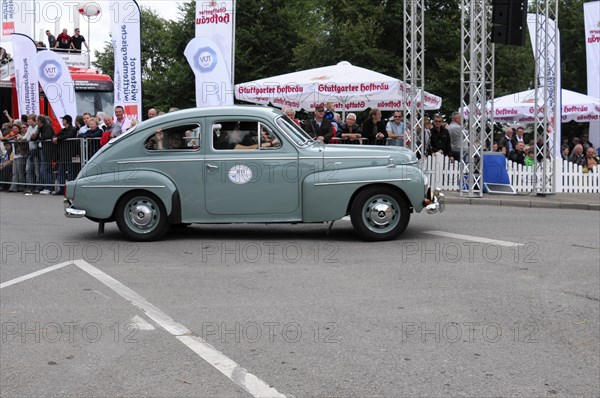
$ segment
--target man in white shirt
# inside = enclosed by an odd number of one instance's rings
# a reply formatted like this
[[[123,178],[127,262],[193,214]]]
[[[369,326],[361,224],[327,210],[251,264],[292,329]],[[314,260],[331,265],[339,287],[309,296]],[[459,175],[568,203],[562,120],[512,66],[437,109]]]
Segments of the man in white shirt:
[[[403,113],[400,111],[395,111],[392,120],[388,121],[386,127],[386,131],[389,138],[392,138],[391,143],[392,145],[401,146],[405,146],[405,137],[406,125],[403,120]],[[387,142],[390,143],[390,141]]]
[[[29,150],[26,162],[26,180],[27,186],[25,192],[29,193],[33,192],[38,194],[39,190],[38,187],[41,183],[40,172],[40,161],[38,139],[37,134],[38,126],[36,121],[37,115],[33,114],[30,114],[27,121],[28,125],[27,131],[23,139],[28,142]]]
[[[120,129],[122,132],[126,132],[131,126],[131,120],[125,116],[124,108],[119,105],[115,107],[115,118],[114,122],[119,125]]]

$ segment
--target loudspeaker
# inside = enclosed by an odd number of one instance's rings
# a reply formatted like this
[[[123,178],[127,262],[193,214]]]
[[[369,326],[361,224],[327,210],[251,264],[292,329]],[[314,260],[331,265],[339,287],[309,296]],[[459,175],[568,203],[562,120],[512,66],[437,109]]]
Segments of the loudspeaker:
[[[506,44],[511,45],[524,46],[525,42],[525,30],[527,14],[527,0],[492,0],[492,33],[491,42],[498,44]]]

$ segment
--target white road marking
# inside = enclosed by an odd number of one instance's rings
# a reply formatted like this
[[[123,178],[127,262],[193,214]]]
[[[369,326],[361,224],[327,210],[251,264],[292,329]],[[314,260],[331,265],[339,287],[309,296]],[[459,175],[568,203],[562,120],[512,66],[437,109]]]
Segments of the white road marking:
[[[146,300],[141,296],[115,279],[83,260],[76,260],[72,262],[81,269],[101,282],[134,305],[144,310],[146,315],[156,322],[161,327],[174,336],[203,359],[253,396],[258,397],[286,397],[282,394],[226,356],[201,338],[193,336],[187,328],[176,322],[166,314]]]
[[[43,269],[8,281],[0,284],[0,289],[19,283],[24,281],[44,274],[64,267],[74,263],[69,261],[70,262],[66,262],[52,266]]]
[[[490,239],[486,238],[467,235],[451,233],[442,231],[424,231],[424,233],[439,236],[458,239],[483,243],[490,244],[495,244],[501,246],[511,247],[518,246],[523,246],[523,244],[514,242],[498,240]]]
[[[136,323],[137,327],[138,325],[139,330],[155,330],[155,327],[151,324],[139,316],[137,315],[132,318],[132,322]]]

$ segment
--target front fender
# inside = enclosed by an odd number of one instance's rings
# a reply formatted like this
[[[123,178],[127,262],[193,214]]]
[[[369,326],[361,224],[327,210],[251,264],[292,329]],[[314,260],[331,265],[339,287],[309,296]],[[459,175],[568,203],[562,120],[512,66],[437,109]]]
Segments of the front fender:
[[[404,193],[415,211],[420,212],[423,206],[424,194],[424,175],[418,167],[401,165],[393,167],[382,166],[365,168],[321,171],[312,174],[303,179],[303,222],[314,222],[336,220],[345,216],[351,200],[357,190],[370,185],[390,185],[399,189]]]
[[[160,173],[149,171],[137,171],[133,179],[130,172],[119,172],[79,178],[74,182],[69,183],[67,190],[68,196],[74,207],[86,211],[86,216],[103,220],[110,219],[119,200],[123,195],[129,192],[139,190],[150,192],[157,196],[162,201],[169,216],[174,208],[173,198],[177,188],[171,179]]]

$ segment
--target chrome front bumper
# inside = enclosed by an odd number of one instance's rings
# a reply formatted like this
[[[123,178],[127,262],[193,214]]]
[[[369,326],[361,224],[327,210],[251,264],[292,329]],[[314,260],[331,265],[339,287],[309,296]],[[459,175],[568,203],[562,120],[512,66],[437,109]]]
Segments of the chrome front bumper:
[[[86,212],[87,211],[74,208],[73,208],[72,204],[69,199],[65,198],[63,201],[65,216],[68,218],[81,218],[85,217],[86,213]]]
[[[426,206],[425,208],[428,214],[442,213],[445,209],[445,197],[439,188],[436,188],[431,197],[431,203]]]

